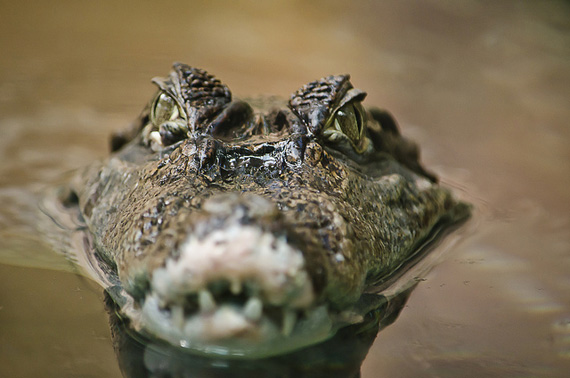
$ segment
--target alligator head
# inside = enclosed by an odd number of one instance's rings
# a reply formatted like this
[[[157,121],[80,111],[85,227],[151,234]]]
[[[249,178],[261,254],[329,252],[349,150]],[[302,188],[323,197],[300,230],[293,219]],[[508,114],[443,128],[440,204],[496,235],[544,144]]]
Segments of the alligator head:
[[[160,89],[131,128],[112,137],[112,156],[83,170],[73,181],[65,199],[66,208],[76,208],[86,229],[91,274],[107,288],[135,329],[193,351],[234,356],[259,357],[287,352],[328,338],[342,326],[358,323],[374,305],[369,295],[421,250],[439,231],[468,217],[469,208],[437,184],[435,177],[419,164],[417,146],[400,135],[397,125],[388,112],[361,106],[366,93],[352,87],[348,75],[326,77],[303,86],[285,103],[272,98],[247,102],[233,99],[229,88],[207,72],[178,63],[167,78],[153,80]]]

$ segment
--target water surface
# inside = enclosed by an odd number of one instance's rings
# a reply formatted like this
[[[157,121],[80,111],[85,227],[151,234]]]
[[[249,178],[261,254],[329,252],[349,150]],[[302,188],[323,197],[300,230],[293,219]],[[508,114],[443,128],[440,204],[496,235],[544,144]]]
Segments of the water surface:
[[[160,2],[1,2],[0,9],[0,261],[11,264],[0,264],[0,376],[121,377],[113,349],[101,290],[90,281],[69,273],[38,268],[44,266],[67,268],[35,235],[33,214],[28,206],[45,185],[58,183],[67,172],[107,155],[109,132],[129,124],[154,92],[149,78],[166,74],[174,60],[208,69],[226,83],[237,97],[271,94],[286,96],[304,83],[329,74],[350,73],[355,86],[368,92],[366,103],[388,108],[400,122],[403,133],[420,142],[424,162],[461,196],[478,205],[471,234],[450,250],[415,289],[397,321],[379,334],[362,367],[362,377],[446,377],[565,376],[570,368],[570,132],[570,4],[562,1],[426,1],[375,1]]]

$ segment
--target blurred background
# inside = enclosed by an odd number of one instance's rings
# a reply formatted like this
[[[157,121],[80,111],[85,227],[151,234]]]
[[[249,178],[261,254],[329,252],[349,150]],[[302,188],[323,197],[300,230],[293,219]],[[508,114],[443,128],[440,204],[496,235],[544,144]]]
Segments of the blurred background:
[[[150,78],[167,75],[174,60],[209,70],[230,87],[235,98],[271,94],[285,97],[305,83],[330,74],[350,73],[354,86],[369,92],[365,103],[389,109],[399,122],[402,132],[419,143],[425,165],[441,176],[442,181],[478,208],[466,236],[418,286],[396,322],[379,334],[362,367],[362,377],[444,377],[567,376],[570,366],[570,2],[562,1],[395,0],[391,1],[124,1],[0,1],[0,228],[17,230],[0,240],[0,251],[16,244],[36,256],[42,253],[28,246],[26,206],[30,201],[27,193],[59,180],[64,173],[107,155],[109,134],[134,119],[154,93]],[[0,264],[0,376],[119,377],[100,289],[85,279],[66,273],[33,268],[39,264],[22,257],[17,266]]]

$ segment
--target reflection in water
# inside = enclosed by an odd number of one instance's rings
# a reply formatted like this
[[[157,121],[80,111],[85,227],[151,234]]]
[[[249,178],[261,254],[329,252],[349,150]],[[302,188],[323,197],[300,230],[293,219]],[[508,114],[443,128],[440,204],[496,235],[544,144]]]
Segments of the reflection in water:
[[[121,370],[125,377],[280,377],[352,377],[359,377],[361,365],[378,332],[394,322],[407,301],[415,285],[392,297],[377,295],[369,295],[370,301],[377,301],[378,307],[366,315],[362,323],[346,327],[338,331],[334,337],[320,344],[284,355],[256,360],[234,360],[194,355],[161,342],[149,339],[133,332],[128,325],[128,320],[118,316],[119,309],[109,294],[105,293],[105,303],[109,314],[113,344]]]

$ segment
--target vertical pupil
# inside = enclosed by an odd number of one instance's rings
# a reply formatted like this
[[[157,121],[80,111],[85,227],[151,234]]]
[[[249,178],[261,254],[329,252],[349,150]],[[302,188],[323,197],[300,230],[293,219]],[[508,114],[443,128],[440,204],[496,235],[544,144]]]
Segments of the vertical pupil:
[[[341,128],[343,133],[349,137],[352,141],[356,142],[359,140],[361,128],[360,121],[355,108],[352,104],[347,104],[340,109],[337,113],[336,117],[339,124]]]
[[[354,109],[355,116],[356,120],[357,128],[359,135],[361,134],[363,126],[362,112],[360,108],[360,106],[353,105]]]

